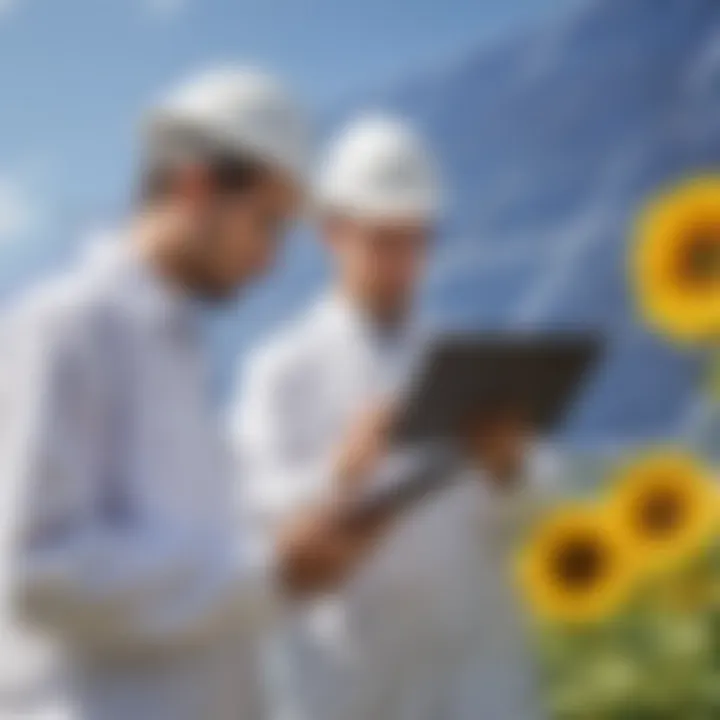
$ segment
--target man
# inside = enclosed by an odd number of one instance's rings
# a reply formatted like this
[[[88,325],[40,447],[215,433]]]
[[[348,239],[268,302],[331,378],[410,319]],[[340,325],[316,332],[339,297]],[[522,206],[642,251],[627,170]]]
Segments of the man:
[[[23,302],[7,319],[8,346],[13,352],[3,370],[10,398],[2,434],[3,483],[12,482],[23,494],[15,537],[13,596],[23,618],[58,640],[67,661],[77,713],[88,720],[257,720],[262,717],[252,635],[281,597],[292,599],[333,587],[345,578],[381,527],[344,527],[335,504],[321,503],[298,512],[267,541],[257,537],[246,520],[235,512],[232,484],[206,392],[207,369],[197,325],[197,301],[221,301],[271,264],[278,239],[297,209],[305,151],[304,124],[294,104],[273,80],[253,72],[230,69],[205,75],[179,88],[155,109],[149,120],[139,208],[116,247],[85,263]],[[338,445],[345,461],[336,470],[349,478],[372,466],[380,424],[362,425]]]
[[[505,533],[518,525],[520,498],[528,488],[514,485],[526,453],[525,427],[520,416],[500,411],[476,415],[461,432],[471,462],[477,469],[405,518],[343,593],[294,612],[276,642],[285,661],[275,673],[283,690],[275,717],[308,720],[525,720],[534,708],[522,652],[516,644],[518,619],[504,575],[509,556]],[[336,461],[333,448],[347,425],[378,402],[391,399],[407,378],[428,337],[415,310],[416,295],[439,212],[440,189],[432,159],[420,138],[401,121],[371,116],[352,125],[331,147],[320,174],[318,195],[322,237],[331,252],[335,275],[332,288],[309,312],[254,357],[247,368],[239,408],[238,445],[249,483],[250,503],[271,527],[299,507],[348,490],[332,469]],[[391,452],[377,474],[377,482],[390,481],[396,467],[412,460]]]

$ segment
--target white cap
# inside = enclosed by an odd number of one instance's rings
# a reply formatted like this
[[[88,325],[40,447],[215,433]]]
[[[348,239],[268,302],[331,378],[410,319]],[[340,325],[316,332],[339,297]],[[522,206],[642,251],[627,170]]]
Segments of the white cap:
[[[307,171],[310,148],[309,129],[302,112],[287,92],[276,80],[258,71],[240,68],[226,68],[205,73],[182,84],[174,90],[152,110],[149,117],[149,131],[162,133],[163,129],[177,126],[196,130],[209,140],[229,150],[274,166],[297,177],[303,177]]]
[[[435,220],[441,209],[440,185],[433,159],[424,142],[412,128],[400,120],[378,115],[364,117],[351,125],[332,143],[321,166],[316,188],[317,201],[322,209],[340,212],[367,219],[404,219]]]

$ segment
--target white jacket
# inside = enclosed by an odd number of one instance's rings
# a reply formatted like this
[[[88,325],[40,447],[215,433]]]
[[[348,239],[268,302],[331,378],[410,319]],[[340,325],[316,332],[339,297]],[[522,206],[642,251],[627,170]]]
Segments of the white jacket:
[[[341,597],[313,603],[292,613],[283,632],[273,642],[276,660],[273,670],[276,717],[288,720],[524,720],[532,715],[534,699],[516,611],[506,578],[510,541],[506,535],[521,524],[522,506],[535,504],[527,497],[498,501],[472,472],[403,519]],[[381,338],[344,299],[332,294],[315,305],[306,316],[253,357],[243,376],[235,428],[250,506],[270,526],[291,509],[331,493],[333,452],[360,411],[403,384],[426,342],[427,332],[410,326],[393,338]]]
[[[162,720],[258,720],[261,716],[253,634],[274,602],[272,559],[251,536],[238,513],[221,437],[207,397],[206,365],[192,304],[163,285],[130,251],[120,248],[88,263],[20,304],[5,321],[11,355],[3,365],[6,408],[0,434],[2,479],[17,489],[16,524],[13,534],[6,597],[27,621],[56,640],[67,659],[66,674],[71,680],[73,707],[82,719],[125,720],[130,717]]]

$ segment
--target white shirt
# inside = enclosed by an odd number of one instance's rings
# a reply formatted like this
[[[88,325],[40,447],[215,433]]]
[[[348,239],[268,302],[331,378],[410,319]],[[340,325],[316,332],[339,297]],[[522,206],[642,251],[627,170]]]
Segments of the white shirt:
[[[518,660],[527,658],[516,642],[518,614],[514,611],[505,575],[509,562],[508,543],[500,540],[507,527],[495,510],[500,504],[475,475],[464,479],[404,517],[341,597],[314,603],[293,615],[277,642],[285,697],[275,708],[276,717],[309,720],[504,720],[529,718],[531,676]],[[244,376],[236,420],[237,439],[250,506],[270,525],[297,506],[332,493],[332,466],[334,451],[361,410],[406,383],[429,335],[419,326],[409,325],[394,337],[381,337],[347,301],[332,294],[313,307],[307,315],[253,357]],[[511,499],[507,510],[510,521],[519,503]],[[502,627],[499,651],[493,629]],[[519,517],[508,524],[517,528]]]
[[[273,602],[272,563],[239,517],[225,454],[206,393],[206,367],[192,303],[166,286],[128,250],[120,248],[84,264],[68,276],[23,301],[4,321],[11,355],[3,370],[11,410],[1,428],[3,474],[20,493],[10,587],[15,605],[29,622],[56,638],[72,661],[80,716],[100,720],[133,717],[160,720],[255,720],[260,716],[252,630]]]

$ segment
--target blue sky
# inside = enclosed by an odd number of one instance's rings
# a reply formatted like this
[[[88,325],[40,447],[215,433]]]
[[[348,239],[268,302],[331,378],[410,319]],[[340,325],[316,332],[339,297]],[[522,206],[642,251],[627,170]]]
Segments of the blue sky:
[[[142,108],[166,85],[189,71],[229,60],[247,60],[279,72],[319,112],[341,105],[343,100],[445,63],[516,25],[553,10],[567,0],[285,0],[0,0],[0,245],[23,242],[34,236],[49,237],[57,230],[76,226],[79,230],[123,212],[133,172],[133,130]]]

